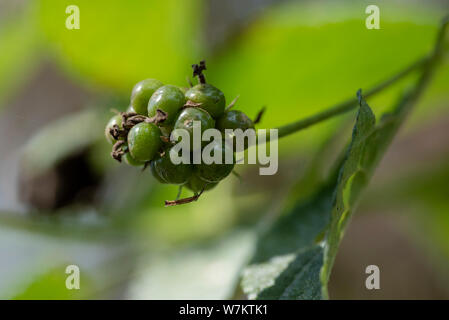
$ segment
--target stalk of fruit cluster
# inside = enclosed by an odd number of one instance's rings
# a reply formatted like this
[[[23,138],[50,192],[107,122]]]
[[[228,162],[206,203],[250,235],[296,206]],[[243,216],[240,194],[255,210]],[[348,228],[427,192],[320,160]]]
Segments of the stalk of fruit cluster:
[[[198,200],[202,193],[203,193],[204,189],[203,190],[191,197],[175,200],[165,200],[165,205],[166,207],[170,206],[174,206],[184,204],[190,203]]]

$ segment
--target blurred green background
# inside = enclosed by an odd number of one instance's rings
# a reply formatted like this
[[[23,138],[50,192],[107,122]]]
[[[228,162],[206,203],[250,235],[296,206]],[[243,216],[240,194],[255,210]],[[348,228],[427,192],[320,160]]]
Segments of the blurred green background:
[[[279,172],[274,176],[259,176],[257,165],[237,165],[241,180],[232,176],[194,203],[165,209],[162,201],[176,197],[177,187],[156,184],[150,173],[117,164],[109,157],[110,147],[104,140],[103,131],[111,109],[126,110],[133,84],[145,78],[157,78],[166,83],[186,86],[192,63],[207,59],[207,80],[224,91],[228,102],[240,95],[237,108],[254,117],[263,105],[268,108],[259,127],[272,128],[311,115],[354,95],[358,88],[369,89],[430,51],[441,16],[449,11],[448,1],[377,1],[380,11],[380,30],[367,30],[365,9],[371,1],[177,0],[96,1],[0,0],[0,299],[108,299],[213,299],[244,298],[236,287],[241,269],[251,256],[258,231],[274,219],[289,199],[305,197],[323,177],[339,150],[349,138],[354,112],[282,139],[279,145]],[[346,234],[330,281],[330,297],[347,299],[449,298],[449,182],[449,60],[445,59],[429,89],[384,159]],[[413,75],[368,101],[377,115],[386,110],[413,79]],[[382,289],[374,292],[364,289],[365,267],[369,264],[380,265]],[[64,270],[71,263],[81,268],[81,290],[66,290]],[[65,26],[67,5],[77,5],[80,9],[80,30],[68,30]],[[318,172],[313,178],[306,174],[311,167]],[[331,144],[330,151],[324,154],[319,150]]]

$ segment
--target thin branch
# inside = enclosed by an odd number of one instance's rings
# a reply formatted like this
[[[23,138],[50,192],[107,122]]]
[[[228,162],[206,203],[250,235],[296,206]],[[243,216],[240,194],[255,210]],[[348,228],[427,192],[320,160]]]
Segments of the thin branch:
[[[278,138],[284,137],[313,125],[331,118],[337,115],[343,114],[357,108],[357,98],[351,98],[314,115],[304,119],[282,126],[278,128]],[[420,59],[405,68],[393,76],[369,90],[365,90],[364,97],[367,98],[373,96],[402,79],[414,71],[427,65],[432,59],[432,55]],[[267,136],[267,141],[270,139]]]
[[[202,189],[200,193],[194,195],[194,196],[186,198],[175,200],[165,200],[165,205],[166,207],[170,206],[174,206],[184,204],[190,203],[198,200],[199,196],[200,197],[204,190],[204,188]]]

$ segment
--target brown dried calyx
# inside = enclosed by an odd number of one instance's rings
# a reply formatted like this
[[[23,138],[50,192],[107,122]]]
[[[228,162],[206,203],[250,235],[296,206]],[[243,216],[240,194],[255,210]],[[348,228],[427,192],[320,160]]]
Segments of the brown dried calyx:
[[[124,129],[129,131],[132,127],[141,122],[152,123],[156,124],[163,123],[167,118],[167,113],[157,108],[156,115],[152,117],[148,117],[131,112],[126,113],[122,113],[122,125]]]
[[[152,117],[149,117],[142,115],[137,114],[133,112],[121,112],[122,120],[122,129],[116,124],[111,127],[109,132],[114,139],[118,140],[113,146],[111,154],[112,158],[120,162],[123,155],[128,151],[123,149],[128,134],[132,127],[141,122],[152,123],[156,124],[163,123],[167,118],[167,113],[159,109],[157,109],[156,115]]]
[[[202,105],[202,103],[197,103],[190,100],[187,100],[183,107],[182,107],[183,109],[188,108],[200,108]]]
[[[121,159],[125,152],[123,149],[123,144],[124,146],[125,142],[124,140],[118,140],[113,146],[111,154],[112,158],[118,161],[119,162],[121,162]]]

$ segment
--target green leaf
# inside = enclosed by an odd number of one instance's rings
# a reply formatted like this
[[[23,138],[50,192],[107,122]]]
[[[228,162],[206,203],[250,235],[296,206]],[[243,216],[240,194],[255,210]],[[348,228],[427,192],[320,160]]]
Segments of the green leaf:
[[[289,214],[283,215],[268,233],[261,237],[254,257],[248,268],[243,272],[242,289],[251,299],[319,299],[328,297],[327,286],[332,266],[347,224],[354,211],[355,206],[364,188],[368,183],[377,165],[400,126],[426,87],[440,56],[441,45],[446,25],[444,25],[440,32],[432,59],[414,87],[404,95],[392,112],[385,114],[377,124],[374,114],[359,91],[358,96],[360,105],[352,135],[352,139],[342,163],[338,166],[339,172],[336,180],[334,176],[307,202],[298,204]],[[325,232],[324,240],[320,239]]]
[[[3,20],[0,25],[0,41],[2,48],[0,51],[0,107],[6,107],[6,102],[29,76],[32,72],[40,56],[38,50],[40,42],[36,26],[34,10],[34,5],[30,4],[27,8],[17,14],[9,14],[1,17]]]
[[[270,231],[260,237],[255,255],[250,265],[244,270],[242,284],[243,291],[247,294],[250,299],[258,298],[263,299],[317,299],[321,298],[320,272],[323,256],[323,248],[318,243],[319,237],[328,224],[332,205],[333,188],[326,186],[309,199],[296,205],[291,211],[280,218]]]
[[[386,145],[394,133],[400,118],[398,114],[393,114],[387,117],[376,127],[375,122],[375,117],[372,111],[365,101],[361,99],[361,104],[353,131],[352,140],[343,162],[335,186],[335,181],[324,187],[314,196],[304,203],[299,204],[288,214],[283,216],[265,236],[261,237],[256,254],[251,264],[244,272],[242,284],[244,292],[251,298],[266,299],[319,299],[327,296],[325,288],[321,293],[322,285],[327,284],[331,267],[344,231],[360,193],[366,185],[373,170]],[[319,238],[327,230],[326,240],[316,243]],[[320,282],[320,272],[322,278]]]
[[[91,279],[86,275],[80,278],[80,287],[83,288],[78,290],[74,289],[70,290],[66,288],[66,280],[68,276],[65,272],[66,266],[61,265],[35,277],[32,282],[26,285],[21,292],[11,298],[17,300],[76,300],[85,299],[91,296],[94,289]]]
[[[241,96],[235,108],[244,108],[245,113],[253,117],[262,106],[268,106],[261,127],[277,127],[285,123],[286,119],[304,118],[324,110],[330,105],[346,99],[358,88],[369,88],[389,77],[426,53],[433,43],[433,36],[437,28],[441,13],[434,8],[410,5],[400,6],[391,2],[382,4],[382,21],[381,30],[369,30],[365,28],[364,8],[358,1],[326,2],[326,10],[320,2],[288,1],[265,10],[253,23],[216,57],[208,59],[208,79],[219,87],[230,97]],[[302,132],[280,140],[280,152],[284,154],[312,150],[337,127],[340,119],[307,129],[307,139]],[[434,102],[421,109],[428,113],[444,103],[448,96],[448,83],[449,67],[439,69],[441,75],[433,84],[433,93],[425,98]],[[386,90],[374,100],[377,110],[393,104],[401,86],[409,85],[412,79],[408,79],[392,90]],[[245,76],[235,76],[240,73]]]
[[[116,90],[128,96],[134,84],[144,78],[156,78],[166,83],[175,82],[180,85],[186,85],[185,76],[192,74],[190,65],[201,58],[203,48],[200,36],[200,27],[203,20],[203,14],[201,10],[202,1],[168,0],[164,1],[148,0],[127,1],[123,0],[110,1],[104,0],[91,1],[87,0],[75,0],[69,3],[62,1],[40,0],[38,9],[39,27],[45,43],[61,66],[78,80],[84,86],[95,85]],[[78,6],[80,11],[80,30],[68,30],[65,26],[65,21],[69,15],[64,13],[69,4]]]

